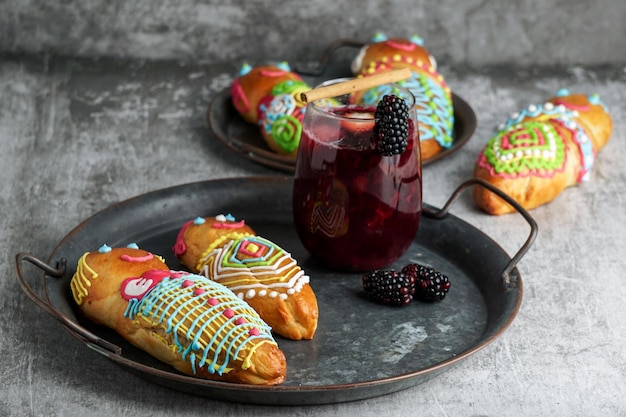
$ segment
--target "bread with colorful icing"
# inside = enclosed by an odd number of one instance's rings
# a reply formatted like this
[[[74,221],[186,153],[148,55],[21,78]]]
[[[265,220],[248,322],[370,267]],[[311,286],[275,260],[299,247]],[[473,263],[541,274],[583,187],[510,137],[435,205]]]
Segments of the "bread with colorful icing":
[[[506,193],[527,209],[532,209],[552,201],[567,188],[589,180],[597,152],[608,142],[612,132],[612,120],[605,106],[597,95],[570,94],[568,90],[560,90],[556,95],[542,104],[532,105],[508,118],[481,151],[475,163],[474,176],[484,179]],[[478,206],[490,214],[498,215],[515,211],[512,207],[494,194],[483,188],[475,187],[474,198]]]
[[[262,138],[273,152],[295,158],[299,144],[305,105],[301,101],[296,99],[299,94],[310,89],[297,73],[292,72],[288,63],[282,62],[275,65],[266,65],[253,67],[247,64],[242,65],[238,76],[233,82],[230,89],[233,105],[246,122],[258,124]]]
[[[270,325],[276,334],[292,340],[312,339],[316,331],[319,313],[316,297],[309,283],[309,278],[289,253],[274,243],[256,234],[243,220],[239,221],[229,215],[220,215],[215,217],[199,217],[184,224],[179,233],[174,248],[174,252],[184,266],[196,273],[200,273],[226,286],[256,310],[262,319]]]
[[[291,71],[290,67],[287,62],[282,62],[275,65],[269,65],[251,66],[246,63],[243,64],[238,75],[233,81],[230,88],[232,102],[235,108],[244,119],[250,123],[257,124],[258,120],[258,106],[262,98],[270,94],[274,86],[279,83],[289,81],[302,81],[301,77],[297,74]]]
[[[132,344],[187,375],[228,382],[261,385],[274,385],[284,382],[286,375],[286,360],[273,337],[269,327],[251,307],[222,285],[200,275],[170,270],[160,257],[136,247],[112,248],[104,245],[98,251],[88,252],[81,257],[70,284],[73,297],[81,312],[93,322],[113,329]]]
[[[411,68],[412,76],[408,79],[397,83],[411,91],[415,97],[418,119],[421,155],[424,160],[430,159],[453,145],[454,113],[451,90],[445,81],[443,76],[437,71],[437,63],[433,56],[425,49],[423,39],[417,36],[413,36],[408,39],[396,38],[388,38],[380,33],[375,35],[371,43],[362,48],[356,58],[352,61],[351,68],[356,77],[365,77],[398,68]],[[377,103],[383,95],[393,93],[389,85],[371,88],[365,92],[365,102]]]

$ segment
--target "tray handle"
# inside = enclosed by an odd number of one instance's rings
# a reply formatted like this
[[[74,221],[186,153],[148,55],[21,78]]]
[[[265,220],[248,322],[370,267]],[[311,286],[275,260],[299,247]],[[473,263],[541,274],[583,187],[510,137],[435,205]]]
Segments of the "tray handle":
[[[536,222],[524,207],[507,194],[500,189],[480,178],[472,178],[459,185],[442,208],[440,209],[425,207],[423,212],[426,216],[437,219],[442,219],[447,215],[451,206],[462,192],[469,187],[478,185],[484,187],[504,200],[516,210],[526,220],[530,227],[530,233],[525,242],[505,267],[501,275],[505,289],[510,289],[515,286],[519,277],[519,273],[516,268],[517,264],[527,252],[537,236],[538,230],[538,226]]]
[[[302,75],[314,76],[318,76],[324,73],[327,68],[333,53],[338,49],[342,47],[346,47],[361,48],[367,44],[364,42],[352,39],[338,39],[327,46],[324,50],[316,67],[305,66],[296,64],[294,67],[294,71]]]
[[[50,303],[39,296],[26,281],[23,268],[23,262],[29,262],[42,270],[48,275],[57,278],[64,276],[66,271],[66,259],[61,259],[56,268],[50,265],[30,254],[24,253],[17,253],[16,260],[17,279],[23,292],[38,306],[57,320],[74,336],[88,345],[93,345],[94,350],[104,354],[112,354],[121,355],[122,349],[116,345],[100,338],[79,325],[72,321],[66,316],[53,307]],[[102,352],[103,348],[107,352]]]

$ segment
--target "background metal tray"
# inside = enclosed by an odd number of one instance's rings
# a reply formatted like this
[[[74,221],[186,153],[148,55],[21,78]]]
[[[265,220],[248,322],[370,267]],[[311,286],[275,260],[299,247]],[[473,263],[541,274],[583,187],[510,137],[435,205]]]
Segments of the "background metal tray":
[[[259,127],[244,120],[234,108],[229,89],[226,89],[215,96],[209,105],[207,117],[209,127],[220,142],[243,157],[267,166],[289,172],[295,172],[295,158],[273,152],[266,144],[259,131]],[[311,86],[315,86],[326,80],[337,78],[353,76],[350,70],[350,62],[356,55],[357,51],[366,44],[362,41],[351,39],[337,39],[325,48],[318,61],[313,66],[307,65],[295,65],[294,70]],[[444,158],[455,152],[468,142],[476,129],[477,121],[475,113],[470,104],[453,92],[452,97],[455,121],[453,131],[453,143],[451,147],[431,157],[422,161],[424,166]],[[339,54],[343,49],[344,55]]]
[[[338,273],[324,268],[307,255],[292,228],[291,205],[292,178],[284,177],[253,177],[199,182],[156,191],[114,205],[96,214],[79,225],[64,238],[53,251],[46,263],[27,253],[18,254],[16,258],[18,280],[26,296],[62,323],[65,329],[87,346],[104,355],[120,366],[151,381],[187,393],[234,402],[281,405],[323,404],[363,399],[395,392],[422,383],[491,343],[511,324],[519,308],[522,298],[522,281],[515,266],[536,236],[536,223],[522,210],[531,227],[531,233],[525,245],[512,259],[485,234],[446,211],[463,188],[463,184],[440,211],[427,205],[417,238],[404,257],[393,265],[398,268],[410,261],[431,265],[450,277],[452,288],[444,301],[433,304],[415,302],[401,308],[379,305],[365,298],[361,285],[361,274]],[[197,216],[230,213],[248,223],[258,234],[270,239],[291,252],[311,277],[311,284],[317,295],[320,310],[319,327],[312,341],[277,340],[287,358],[288,370],[286,383],[273,388],[209,381],[181,374],[128,343],[114,332],[89,322],[76,309],[68,286],[78,260],[84,252],[95,250],[103,244],[119,246],[135,242],[142,248],[163,256],[172,269],[181,268],[171,249],[179,229],[184,222]],[[23,268],[25,260],[44,270],[43,283],[45,298],[36,294],[26,280]]]
[[[208,124],[215,137],[226,146],[243,157],[264,165],[289,172],[295,172],[295,158],[289,156],[276,153],[270,150],[261,136],[258,126],[245,121],[234,108],[229,90],[224,90],[214,97],[208,109]],[[452,146],[428,159],[424,159],[422,164],[426,165],[446,157],[458,150],[470,139],[476,127],[476,117],[473,110],[469,104],[461,98],[453,93],[452,97],[455,117]]]

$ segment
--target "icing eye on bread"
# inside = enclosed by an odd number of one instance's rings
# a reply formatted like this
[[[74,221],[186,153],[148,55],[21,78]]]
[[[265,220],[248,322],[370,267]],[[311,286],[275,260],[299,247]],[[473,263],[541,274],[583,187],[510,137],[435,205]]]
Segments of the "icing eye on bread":
[[[486,180],[506,193],[527,209],[532,209],[552,201],[567,188],[588,180],[594,166],[596,154],[609,140],[612,130],[612,120],[606,108],[597,95],[570,94],[568,90],[560,90],[557,95],[538,105],[531,105],[507,119],[499,128],[496,134],[488,141],[475,162],[474,175]],[[499,215],[515,211],[512,207],[488,190],[477,187],[474,191],[474,198],[477,205],[489,214]]]
[[[86,253],[81,257],[70,285],[75,302],[86,317],[98,324],[112,328],[132,344],[187,375],[214,380],[247,384],[272,385],[282,383],[286,377],[286,359],[271,334],[271,329],[252,308],[224,286],[203,276],[179,271],[171,271],[160,257],[135,247],[111,248],[105,245],[100,250]]]
[[[288,252],[269,240],[257,235],[243,220],[238,221],[231,216],[220,215],[215,217],[199,217],[186,223],[181,229],[174,247],[174,252],[184,266],[196,273],[200,273],[226,286],[256,310],[262,319],[268,323],[276,334],[293,340],[312,339],[317,327],[319,312],[315,295],[309,283],[309,278]]]

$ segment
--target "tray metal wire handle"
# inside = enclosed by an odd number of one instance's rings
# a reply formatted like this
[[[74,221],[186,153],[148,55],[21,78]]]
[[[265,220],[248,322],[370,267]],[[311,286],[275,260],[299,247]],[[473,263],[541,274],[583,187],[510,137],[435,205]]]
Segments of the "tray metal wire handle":
[[[311,68],[301,65],[295,65],[294,70],[301,75],[318,76],[324,73],[327,68],[333,53],[338,49],[343,47],[361,48],[367,44],[361,41],[350,39],[338,39],[327,46],[324,50],[316,67]]]
[[[100,338],[74,322],[62,313],[56,309],[47,301],[40,297],[26,281],[22,264],[28,262],[43,270],[49,276],[59,278],[64,276],[66,272],[66,260],[62,258],[56,268],[50,265],[30,254],[24,253],[18,253],[16,256],[16,261],[17,279],[24,293],[37,305],[56,319],[74,336],[78,338],[87,344],[95,345],[97,351],[106,354],[112,353],[117,355],[121,355],[121,348],[114,344]],[[103,352],[98,347],[104,348],[107,352]]]
[[[516,267],[520,260],[527,252],[537,236],[538,230],[538,226],[536,222],[524,207],[523,207],[510,196],[500,189],[480,178],[472,178],[459,185],[441,209],[426,207],[423,212],[426,216],[437,219],[442,219],[447,215],[452,205],[463,191],[472,186],[482,186],[495,194],[504,200],[516,210],[526,220],[530,227],[530,233],[525,242],[504,268],[501,276],[505,289],[513,288],[516,284],[519,274]]]

